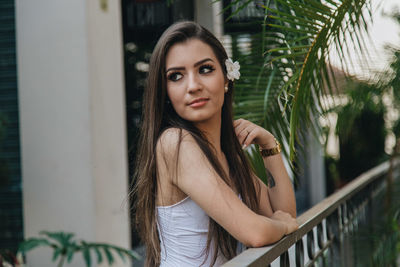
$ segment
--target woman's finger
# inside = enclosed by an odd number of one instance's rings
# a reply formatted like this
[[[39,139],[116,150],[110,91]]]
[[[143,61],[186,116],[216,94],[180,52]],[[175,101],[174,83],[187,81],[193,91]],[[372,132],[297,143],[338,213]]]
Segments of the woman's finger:
[[[236,133],[239,143],[242,145],[244,144],[244,142],[249,134],[249,131],[245,128],[242,129]]]
[[[249,131],[248,134],[245,139],[244,139],[242,144],[244,148],[245,148],[251,144],[254,143],[254,139],[258,136],[258,129],[254,127],[254,128]]]
[[[237,136],[239,142],[244,148],[251,144],[256,136],[257,134],[257,126],[247,120],[239,119],[234,122],[235,132]]]
[[[236,135],[240,134],[246,126],[246,121],[242,119],[238,119],[240,120],[235,120],[234,123],[234,127]]]
[[[241,119],[234,121],[234,127],[235,133],[237,137],[240,144],[243,144],[243,142],[249,133],[249,131],[247,128],[247,124],[245,120]]]
[[[234,130],[239,142],[243,147],[244,148],[254,143],[261,144],[266,144],[271,141],[270,140],[272,136],[273,139],[273,137],[268,131],[261,127],[249,121],[243,119],[239,119],[234,121]]]

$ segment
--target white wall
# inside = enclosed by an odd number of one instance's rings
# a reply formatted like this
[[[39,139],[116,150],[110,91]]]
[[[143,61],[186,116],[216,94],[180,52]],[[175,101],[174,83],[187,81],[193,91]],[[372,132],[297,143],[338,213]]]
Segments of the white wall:
[[[88,55],[89,59],[89,80],[91,116],[92,172],[95,182],[96,223],[96,239],[101,240],[108,240],[112,242],[117,242],[126,247],[130,247],[130,225],[128,215],[129,204],[126,198],[128,181],[126,130],[126,114],[125,93],[122,42],[122,24],[120,1],[108,1],[108,11],[104,12],[100,9],[99,1],[88,0],[89,29],[88,33],[89,41]]]
[[[40,230],[60,230],[74,232],[78,237],[91,241],[109,242],[126,247],[130,246],[130,231],[126,199],[127,187],[127,164],[126,141],[121,29],[120,1],[108,1],[109,6],[107,11],[100,10],[100,1],[88,0],[18,0],[16,4],[18,73],[22,160],[24,224],[25,237],[37,236]],[[28,266],[51,266],[49,250],[42,249],[28,255]],[[84,266],[78,254],[72,266]]]

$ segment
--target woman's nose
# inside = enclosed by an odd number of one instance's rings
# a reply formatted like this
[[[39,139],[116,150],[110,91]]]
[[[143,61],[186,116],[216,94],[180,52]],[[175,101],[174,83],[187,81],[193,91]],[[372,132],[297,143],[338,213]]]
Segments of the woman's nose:
[[[195,74],[189,74],[188,80],[188,84],[187,86],[188,88],[188,92],[191,93],[195,92],[202,89],[202,86],[198,76]]]

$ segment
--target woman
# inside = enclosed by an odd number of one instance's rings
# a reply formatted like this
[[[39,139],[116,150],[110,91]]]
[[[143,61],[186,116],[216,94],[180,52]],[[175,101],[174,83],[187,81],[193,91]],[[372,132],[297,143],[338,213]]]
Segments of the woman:
[[[208,31],[194,22],[179,22],[168,28],[161,37],[152,54],[143,106],[143,123],[138,151],[135,192],[136,202],[136,215],[138,230],[146,246],[146,266],[218,266],[241,251],[241,244],[250,247],[258,247],[275,242],[285,235],[297,229],[294,193],[280,154],[279,144],[268,131],[246,120],[232,120],[233,79],[239,78],[237,64],[232,64],[220,42]],[[274,187],[267,188],[251,171],[242,149],[251,144],[258,144],[263,151],[265,166],[274,181]]]

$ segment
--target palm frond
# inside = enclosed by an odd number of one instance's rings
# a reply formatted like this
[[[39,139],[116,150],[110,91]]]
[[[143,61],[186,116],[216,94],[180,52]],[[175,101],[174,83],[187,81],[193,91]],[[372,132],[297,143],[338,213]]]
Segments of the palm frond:
[[[365,38],[371,13],[369,0],[330,0],[321,2],[317,0],[274,0],[263,6],[265,10],[264,30],[260,34],[251,37],[251,45],[254,52],[250,55],[244,55],[240,53],[240,49],[233,49],[235,59],[239,59],[243,67],[242,78],[236,85],[235,110],[237,116],[249,119],[269,129],[283,142],[289,144],[288,149],[285,154],[290,156],[291,161],[295,159],[295,148],[299,147],[298,136],[304,128],[311,126],[316,133],[320,124],[313,122],[324,110],[326,106],[321,100],[321,96],[326,93],[333,92],[336,86],[334,73],[331,69],[332,52],[335,52],[341,60],[342,68],[345,73],[351,68],[353,63],[348,56],[355,47],[360,61],[365,61],[368,56],[365,48],[368,42]],[[249,1],[236,1],[231,3],[240,6],[235,9],[245,8]],[[258,66],[259,71],[254,70]]]
[[[82,253],[86,266],[90,267],[92,263],[91,253],[95,253],[96,255],[97,263],[102,263],[104,258],[105,258],[110,266],[115,262],[115,259],[112,252],[115,252],[126,263],[126,257],[141,259],[141,256],[133,250],[126,249],[115,245],[104,243],[93,243],[82,240],[78,241],[74,239],[74,234],[60,231],[56,232],[43,231],[39,234],[46,237],[42,238],[29,238],[20,243],[19,249],[19,253],[25,254],[25,253],[38,247],[49,247],[53,249],[52,262],[59,260],[59,266],[63,265],[65,258],[68,264],[72,261],[74,255],[78,252],[82,252]]]

